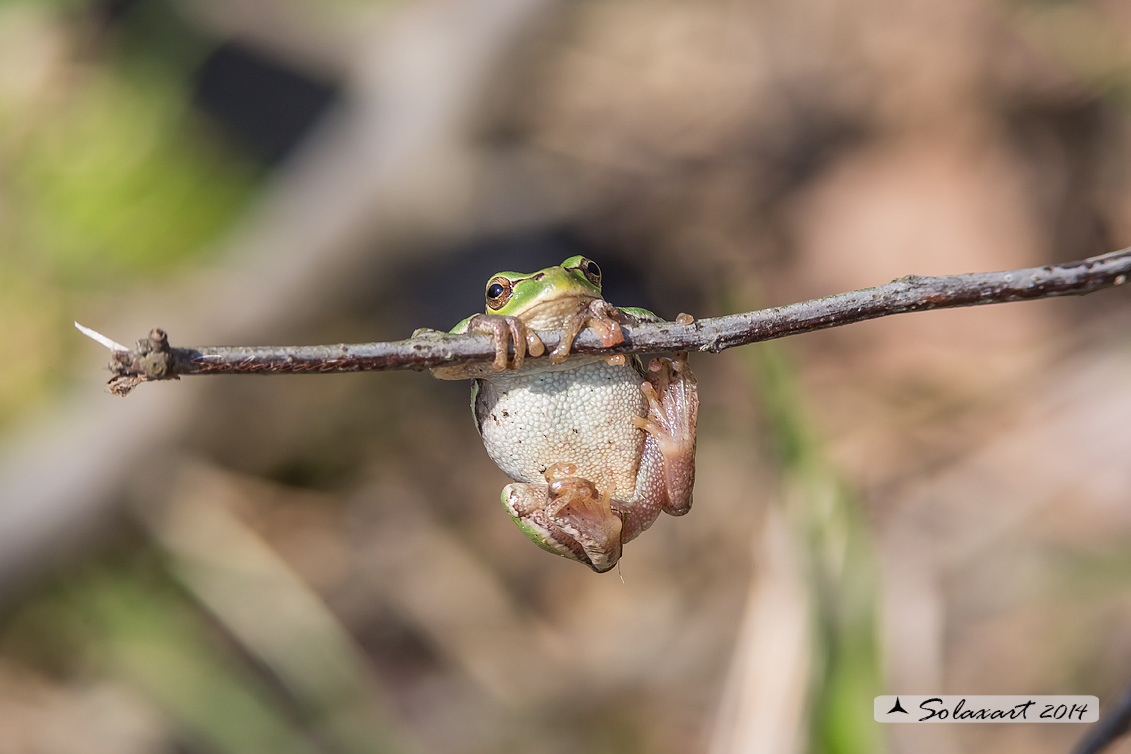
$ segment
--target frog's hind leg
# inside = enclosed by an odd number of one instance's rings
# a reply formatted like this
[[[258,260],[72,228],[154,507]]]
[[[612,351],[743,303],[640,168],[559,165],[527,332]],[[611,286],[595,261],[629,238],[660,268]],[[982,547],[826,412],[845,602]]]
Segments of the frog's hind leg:
[[[642,476],[647,468],[656,480],[638,480],[638,496],[641,482],[662,481],[663,492],[660,496],[663,510],[672,515],[682,515],[690,511],[695,474],[695,436],[698,406],[697,383],[688,365],[686,354],[678,354],[675,359],[661,358],[653,359],[649,365],[646,383],[640,385],[649,405],[648,416],[634,418],[635,425],[647,433],[642,460]]]
[[[547,485],[513,483],[504,488],[502,498],[509,514],[526,536],[547,551],[584,563],[598,573],[610,570],[620,559],[622,519],[611,507],[609,494],[601,495],[591,481],[575,476],[576,467],[558,464],[546,471]]]

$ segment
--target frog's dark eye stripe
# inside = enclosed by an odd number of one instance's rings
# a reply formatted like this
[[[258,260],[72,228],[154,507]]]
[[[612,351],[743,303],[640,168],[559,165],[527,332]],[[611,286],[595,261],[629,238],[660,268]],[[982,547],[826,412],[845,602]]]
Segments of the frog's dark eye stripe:
[[[486,302],[488,307],[493,310],[497,310],[503,307],[509,299],[512,292],[512,283],[508,279],[501,277],[496,277],[489,281],[486,290]]]

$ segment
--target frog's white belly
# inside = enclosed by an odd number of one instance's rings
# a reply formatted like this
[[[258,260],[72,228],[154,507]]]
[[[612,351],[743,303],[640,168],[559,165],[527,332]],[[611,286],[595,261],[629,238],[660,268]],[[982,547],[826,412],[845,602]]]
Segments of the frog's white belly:
[[[519,482],[545,484],[544,471],[555,463],[577,465],[578,475],[592,481],[602,493],[608,491],[617,499],[627,500],[633,497],[645,433],[633,425],[632,417],[647,415],[647,403],[639,386],[645,381],[630,365],[610,366],[603,360],[574,367],[500,373],[480,382],[474,408],[487,453],[508,476]]]

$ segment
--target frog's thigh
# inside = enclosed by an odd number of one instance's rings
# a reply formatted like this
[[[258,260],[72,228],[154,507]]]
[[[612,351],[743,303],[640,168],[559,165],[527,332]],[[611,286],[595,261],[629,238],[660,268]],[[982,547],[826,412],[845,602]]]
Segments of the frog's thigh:
[[[647,433],[641,464],[642,479],[638,480],[638,491],[662,487],[662,506],[664,511],[673,515],[682,515],[690,511],[695,473],[695,438],[698,404],[697,383],[684,359],[669,360],[665,358],[659,360],[659,371],[647,370],[647,383],[641,386],[649,404],[648,417],[636,420],[636,424]]]
[[[560,492],[551,498],[548,485],[513,483],[503,489],[502,500],[509,514],[525,535],[545,550],[584,563],[597,572],[607,571],[617,563],[621,554],[621,519],[611,508],[608,499],[598,496],[592,485],[580,479],[578,484],[562,484]]]

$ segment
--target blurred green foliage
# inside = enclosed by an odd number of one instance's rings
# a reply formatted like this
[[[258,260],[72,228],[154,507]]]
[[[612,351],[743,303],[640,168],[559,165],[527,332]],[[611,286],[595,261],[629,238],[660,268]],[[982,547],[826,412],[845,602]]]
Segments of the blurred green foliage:
[[[160,64],[145,48],[105,33],[94,40],[90,27],[79,23],[75,2],[40,2],[5,5],[0,11],[0,193],[0,326],[22,357],[0,364],[0,426],[47,394],[58,380],[67,345],[75,336],[69,321],[102,308],[90,293],[120,292],[133,283],[163,275],[184,261],[199,258],[243,210],[263,171],[233,151],[191,107],[191,55],[173,56],[174,64]]]
[[[882,672],[877,619],[879,600],[875,547],[865,521],[860,501],[829,460],[806,413],[807,402],[798,387],[801,382],[784,347],[774,342],[742,351],[748,367],[760,388],[769,430],[781,469],[783,498],[797,551],[805,554],[804,566],[814,624],[814,667],[810,680],[809,751],[833,754],[865,754],[884,750],[878,729],[871,719],[871,701],[882,689]]]
[[[119,75],[109,70],[92,70],[59,110],[33,131],[24,133],[12,147],[10,167],[22,217],[14,243],[27,257],[36,257],[57,284],[78,285],[155,273],[201,251],[234,218],[254,182],[248,165],[231,159],[203,125],[187,115],[184,95],[154,69],[142,69]]]
[[[270,683],[262,668],[249,661],[218,627],[172,582],[154,555],[143,550],[139,557],[93,566],[67,584],[47,591],[9,617],[8,627],[0,636],[0,648],[30,660],[35,668],[60,679],[95,678],[136,691],[155,715],[180,736],[189,749],[229,754],[252,752],[304,753],[325,750],[363,754],[389,750],[376,719],[371,719],[367,735],[345,740],[338,730],[326,730],[307,710],[296,707],[278,685]],[[315,733],[330,748],[324,749],[309,740]]]

